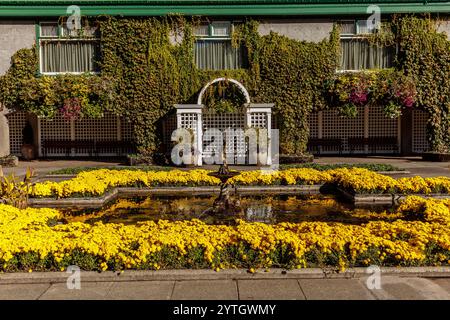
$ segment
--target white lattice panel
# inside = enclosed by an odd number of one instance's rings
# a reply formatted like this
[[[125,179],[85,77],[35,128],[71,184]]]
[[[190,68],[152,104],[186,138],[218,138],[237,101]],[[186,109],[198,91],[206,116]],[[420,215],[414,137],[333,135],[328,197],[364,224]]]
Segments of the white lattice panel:
[[[247,146],[244,133],[245,115],[241,113],[233,113],[217,114],[203,113],[203,157],[209,157],[219,152],[220,148],[219,143],[221,142],[214,140],[219,137],[213,129],[219,130],[222,133],[226,143],[225,150],[226,155],[229,162],[238,163],[244,163],[245,161],[247,150]],[[255,119],[255,121],[261,121],[261,119]]]
[[[22,131],[26,124],[27,120],[27,116],[25,112],[15,112],[7,115],[9,127],[10,153],[17,156],[21,156],[21,147],[23,143],[23,135]]]
[[[412,148],[413,152],[417,153],[421,153],[429,149],[429,144],[427,140],[427,126],[428,114],[424,111],[415,109],[412,113],[413,124],[412,129]]]
[[[254,128],[267,128],[267,113],[263,112],[254,112],[256,113],[251,113],[250,116],[251,121],[250,122],[250,126]]]
[[[312,112],[308,115],[307,119],[309,126],[309,137],[312,138],[318,138],[319,136],[319,123],[318,119],[319,117],[319,113],[317,112]]]
[[[66,120],[58,114],[52,119],[40,119],[41,135],[41,142],[47,140],[71,140],[71,121]],[[53,150],[48,150],[47,155],[50,156],[66,156],[66,150],[62,149],[51,149]]]
[[[105,113],[104,117],[98,118],[86,118],[80,119],[75,121],[75,140],[85,140],[106,141],[117,140],[118,132],[118,121],[117,116],[110,113]]]
[[[165,116],[163,120],[162,125],[163,133],[162,142],[166,148],[165,151],[170,151],[172,143],[171,138],[172,134],[177,128],[177,119],[176,114],[170,114],[166,116]]]
[[[349,152],[349,150],[347,142],[347,138],[352,137],[364,137],[364,107],[358,107],[358,115],[354,118],[349,118],[340,116],[337,111],[332,109],[323,111],[323,139],[332,139],[330,138],[339,139],[343,139],[343,152]],[[334,153],[338,153],[338,147],[323,147],[323,152]],[[360,148],[355,150],[355,153],[360,153],[364,152],[364,149]]]
[[[119,119],[119,117],[111,113],[106,113],[103,117],[94,119],[86,118],[68,121],[58,115],[52,120],[40,119],[41,127],[41,142],[56,140],[72,140],[93,142],[110,141],[116,141],[120,138],[122,140],[133,140],[133,128],[132,124],[123,119]],[[117,156],[117,148],[99,148],[98,156]],[[83,148],[77,148],[77,150],[72,150],[71,156],[90,156],[93,150],[87,147],[84,151]],[[47,151],[47,156],[66,156],[66,150],[53,148]]]
[[[194,131],[194,135],[196,133],[197,129],[198,115],[194,113],[184,113],[180,115],[180,124],[181,128],[190,129]]]
[[[127,141],[134,141],[134,133],[133,124],[129,121],[123,118],[120,118],[121,134],[121,139]]]
[[[391,119],[385,116],[384,112],[380,106],[371,106],[369,108],[368,129],[369,137],[393,137],[398,138],[398,129],[399,119]],[[392,148],[387,147],[383,149],[381,146],[377,146],[376,152],[383,153],[389,152],[393,152]]]
[[[118,117],[111,113],[105,113],[103,117],[99,118],[85,118],[74,121],[75,127],[75,140],[98,141],[114,141],[118,140]],[[102,155],[115,155],[117,151],[113,148],[103,148],[99,154]],[[89,150],[78,150],[77,153],[78,156],[89,156]]]

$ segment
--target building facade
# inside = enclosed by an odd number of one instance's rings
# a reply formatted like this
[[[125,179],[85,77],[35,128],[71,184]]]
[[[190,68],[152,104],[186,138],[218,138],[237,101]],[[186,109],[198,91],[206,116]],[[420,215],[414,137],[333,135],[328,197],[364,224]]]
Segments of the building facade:
[[[260,21],[258,32],[263,36],[273,32],[301,41],[318,42],[328,38],[336,23],[341,24],[341,58],[340,67],[336,72],[389,68],[393,58],[392,48],[372,48],[364,39],[363,35],[367,33],[367,19],[374,12],[370,5],[376,5],[381,14],[381,19],[389,19],[390,15],[398,13],[432,13],[440,18],[439,30],[450,35],[450,2],[438,0],[427,1],[379,0],[375,3],[365,0],[216,0],[210,1],[196,0],[80,0],[75,2],[63,0],[0,0],[0,74],[4,74],[10,66],[12,55],[20,49],[37,46],[39,54],[39,73],[46,75],[55,75],[65,73],[101,72],[94,59],[102,49],[95,29],[88,39],[72,39],[68,41],[60,37],[71,31],[58,23],[60,16],[68,17],[79,9],[81,15],[92,17],[103,15],[130,17],[161,16],[176,13],[188,16],[207,16],[211,22],[197,28],[195,32],[198,39],[195,44],[195,62],[199,68],[218,70],[242,68],[245,63],[242,53],[231,47],[232,27],[245,17],[251,17]],[[407,154],[424,152],[427,148],[426,129],[427,116],[424,112],[416,111],[404,115],[397,119],[386,119],[381,113],[362,107],[355,119],[344,119],[331,110],[320,111],[309,116],[310,135],[312,139],[341,138],[344,142],[342,151],[330,146],[321,146],[321,153],[389,153],[393,152]],[[69,154],[63,149],[56,149],[47,154],[42,149],[43,140],[85,140],[94,139],[99,141],[132,140],[132,126],[118,116],[106,114],[102,119],[85,119],[68,122],[58,118],[51,120],[40,119],[31,114],[15,113],[2,109],[0,116],[0,157],[10,154],[20,155],[25,125],[29,122],[34,130],[34,142],[39,156],[67,156],[88,155],[87,151],[73,151]],[[351,151],[346,139],[354,137],[382,137],[396,138],[399,148],[395,150],[388,148],[373,151],[366,148]],[[105,155],[114,155],[105,148],[101,153]]]

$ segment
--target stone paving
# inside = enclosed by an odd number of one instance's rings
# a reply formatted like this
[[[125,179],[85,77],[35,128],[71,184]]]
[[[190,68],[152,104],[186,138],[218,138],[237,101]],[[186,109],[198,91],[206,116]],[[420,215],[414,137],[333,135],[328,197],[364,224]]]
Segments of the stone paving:
[[[368,157],[320,157],[315,159],[314,162],[320,164],[333,164],[344,163],[348,164],[365,163],[381,163],[390,164],[406,170],[410,172],[409,174],[400,174],[394,176],[409,176],[420,175],[424,177],[441,176],[450,176],[450,162],[432,162],[422,161],[420,157],[392,157],[370,156]],[[5,175],[13,172],[20,176],[25,174],[27,168],[30,167],[34,168],[37,174],[42,176],[49,172],[64,168],[87,167],[110,167],[124,164],[117,160],[105,161],[77,160],[38,160],[34,161],[20,161],[18,167],[14,168],[3,168]],[[259,168],[252,166],[231,166],[231,168],[242,171],[247,170],[254,170]],[[204,166],[201,168],[216,170],[218,166]],[[189,170],[189,168],[184,168],[184,170]]]
[[[349,279],[258,279],[252,280],[244,279],[234,280],[230,279],[218,280],[126,281],[82,282],[81,289],[68,289],[66,283],[42,283],[0,284],[0,300],[12,299],[29,300],[75,300],[79,299],[88,300],[198,300],[384,300],[388,299],[409,300],[450,300],[450,278],[429,278],[390,276],[383,276],[381,283],[381,289],[368,290],[365,278]]]
[[[330,164],[345,163],[349,164],[364,163],[377,163],[390,164],[399,168],[404,169],[410,172],[409,174],[394,175],[397,177],[404,176],[412,176],[419,175],[424,177],[443,176],[450,176],[450,162],[434,162],[422,161],[420,157],[390,157],[373,156],[369,157],[321,157],[314,160],[315,163],[322,164]]]

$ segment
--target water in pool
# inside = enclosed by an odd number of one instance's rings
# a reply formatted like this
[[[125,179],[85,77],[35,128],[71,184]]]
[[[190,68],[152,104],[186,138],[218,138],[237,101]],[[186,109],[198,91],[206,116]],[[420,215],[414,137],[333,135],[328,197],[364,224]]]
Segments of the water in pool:
[[[324,196],[299,196],[285,195],[265,196],[242,196],[238,198],[239,209],[237,214],[212,214],[210,211],[217,196],[205,197],[169,197],[153,196],[142,198],[125,198],[119,199],[99,210],[75,209],[61,209],[64,213],[64,220],[68,222],[77,221],[91,223],[95,222],[133,224],[144,221],[171,220],[170,221],[199,219],[209,224],[233,224],[238,219],[254,222],[270,223],[311,221],[340,222],[360,224],[368,221],[367,217],[375,212],[380,212],[388,209],[384,207],[355,208],[351,205],[339,202],[334,197]]]

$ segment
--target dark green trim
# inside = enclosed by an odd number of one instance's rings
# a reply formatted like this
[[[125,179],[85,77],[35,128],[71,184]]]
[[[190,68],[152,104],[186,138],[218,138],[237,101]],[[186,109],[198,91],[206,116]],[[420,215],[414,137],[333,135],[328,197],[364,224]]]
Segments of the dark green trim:
[[[222,6],[231,5],[267,5],[271,4],[278,5],[290,5],[295,4],[299,5],[316,4],[333,4],[344,5],[365,4],[369,5],[374,4],[397,4],[426,3],[445,3],[449,0],[426,0],[422,1],[412,0],[377,0],[376,2],[372,0],[79,0],[75,1],[71,0],[0,0],[0,5],[13,5],[23,6],[30,5],[34,6],[36,5],[51,6],[62,5],[66,6],[75,4],[78,5],[114,6],[119,5],[136,5],[159,6],[200,6],[209,5],[214,6],[218,5]]]
[[[184,6],[148,6],[138,5],[92,6],[80,5],[82,15],[87,16],[105,15],[122,16],[161,16],[173,13],[188,15],[225,16],[247,16],[270,15],[274,16],[329,15],[367,15],[368,4],[291,4],[287,5],[283,4],[276,5],[272,4],[263,4],[259,5],[206,5]],[[67,6],[3,6],[0,6],[0,17],[57,17],[66,15]],[[403,13],[450,13],[450,2],[443,2],[441,3],[427,3],[379,4],[382,14]]]
[[[41,22],[37,21],[35,23],[35,27],[36,45],[36,52],[38,64],[36,72],[36,76],[40,76],[41,75],[40,70],[40,23]]]

